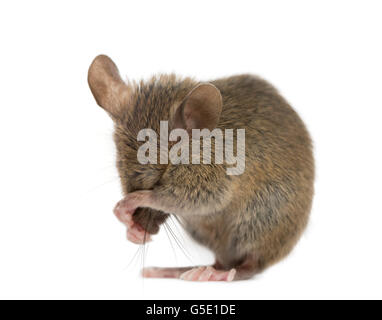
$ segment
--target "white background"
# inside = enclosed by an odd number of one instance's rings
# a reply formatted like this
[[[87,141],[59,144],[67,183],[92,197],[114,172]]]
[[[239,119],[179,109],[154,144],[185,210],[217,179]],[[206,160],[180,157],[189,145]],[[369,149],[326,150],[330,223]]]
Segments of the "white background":
[[[381,7],[378,1],[230,1],[195,1],[61,1],[3,1],[0,5],[0,136],[1,143],[0,188],[0,298],[70,298],[163,299],[198,298],[202,299],[331,298],[382,298],[382,269],[381,150],[382,86]],[[138,276],[142,264],[169,266],[212,263],[213,255],[186,239],[183,243],[191,257],[189,262],[172,238],[172,247],[164,229],[146,249],[145,261],[142,248],[133,259],[139,247],[126,241],[124,227],[113,217],[112,208],[122,195],[114,163],[115,152],[112,140],[112,122],[104,111],[96,105],[87,84],[87,70],[93,58],[100,53],[108,54],[118,65],[122,75],[137,80],[159,72],[174,72],[204,80],[245,72],[259,74],[274,84],[302,116],[314,137],[317,168],[316,193],[309,227],[296,248],[288,258],[250,281],[233,283],[192,283],[175,280],[144,280]]]

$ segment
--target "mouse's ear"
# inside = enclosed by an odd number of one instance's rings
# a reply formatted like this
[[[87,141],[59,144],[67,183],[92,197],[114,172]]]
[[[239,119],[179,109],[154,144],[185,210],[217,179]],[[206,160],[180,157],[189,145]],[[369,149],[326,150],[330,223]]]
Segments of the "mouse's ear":
[[[121,78],[119,72],[114,62],[110,58],[105,55],[98,55],[93,61],[89,68],[88,75],[88,82],[92,93],[98,105],[102,107],[114,117],[117,117],[119,112],[128,102],[130,95],[129,89],[125,82]]]
[[[173,123],[173,128],[181,128],[187,130],[190,135],[193,129],[206,129],[212,130],[217,126],[222,109],[222,97],[220,91],[213,85],[209,83],[203,83],[194,88],[186,97],[175,112]]]

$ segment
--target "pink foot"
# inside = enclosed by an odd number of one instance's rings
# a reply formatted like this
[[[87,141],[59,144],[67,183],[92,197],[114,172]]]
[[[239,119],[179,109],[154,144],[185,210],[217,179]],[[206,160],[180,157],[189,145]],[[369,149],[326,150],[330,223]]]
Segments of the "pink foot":
[[[147,268],[143,269],[142,273],[143,277],[150,278],[177,278],[188,281],[232,281],[234,278],[236,273],[236,269],[232,269],[228,271],[217,270],[209,266],[210,267],[180,268]]]
[[[125,198],[118,202],[114,209],[114,213],[120,222],[122,222],[127,228],[127,239],[132,242],[138,244],[142,244],[146,242],[151,241],[151,236],[144,230],[142,226],[137,223],[133,222],[133,215],[137,207],[132,206],[130,201]]]
[[[228,271],[217,270],[212,267],[197,267],[183,273],[180,277],[180,279],[188,281],[229,281],[227,282],[233,281],[234,278],[236,273],[236,269],[232,269]]]
[[[151,267],[147,267],[149,268],[144,268],[142,271],[142,276],[146,278],[179,278],[181,274],[191,269],[190,267],[178,268],[169,268]]]

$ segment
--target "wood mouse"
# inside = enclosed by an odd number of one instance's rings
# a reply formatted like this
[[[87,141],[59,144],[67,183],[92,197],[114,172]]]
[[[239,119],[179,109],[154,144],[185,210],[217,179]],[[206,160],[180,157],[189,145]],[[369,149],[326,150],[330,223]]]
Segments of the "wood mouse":
[[[117,165],[125,197],[115,205],[114,213],[127,227],[127,238],[135,243],[143,243],[150,240],[150,235],[157,233],[161,224],[170,215],[174,214],[191,237],[214,252],[217,261],[211,266],[195,266],[180,268],[143,268],[142,273],[144,277],[177,278],[194,281],[227,281],[248,279],[286,256],[295,245],[306,226],[311,208],[314,189],[314,162],[311,138],[304,124],[298,115],[273,86],[259,77],[247,74],[229,77],[208,82],[199,82],[190,78],[180,78],[174,75],[159,75],[138,83],[122,81],[115,63],[106,55],[99,55],[93,60],[88,73],[88,83],[96,101],[112,117],[115,127],[114,139],[117,151]],[[193,129],[245,129],[245,170],[241,175],[227,175],[228,163],[216,164],[141,164],[137,159],[137,152],[142,143],[136,139],[140,129],[150,128],[159,134],[160,124],[163,120],[168,121],[169,129],[182,128],[189,132]]]

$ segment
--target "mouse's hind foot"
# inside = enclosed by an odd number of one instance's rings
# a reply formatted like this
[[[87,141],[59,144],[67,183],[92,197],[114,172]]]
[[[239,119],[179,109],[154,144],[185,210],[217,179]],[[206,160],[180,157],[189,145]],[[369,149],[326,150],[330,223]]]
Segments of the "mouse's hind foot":
[[[178,278],[182,280],[191,281],[231,281],[235,279],[236,270],[232,269],[228,271],[224,270],[218,270],[211,266],[205,267],[195,267],[173,268],[144,268],[142,272],[143,277],[150,278]]]
[[[218,270],[210,266],[206,267],[197,267],[187,271],[183,273],[180,277],[180,279],[188,281],[227,281],[229,282],[234,280],[236,272],[236,269],[232,269],[227,271],[223,270]]]
[[[212,266],[187,267],[177,268],[143,268],[142,273],[143,277],[148,278],[176,278],[188,281],[224,281],[228,282],[232,281],[245,280],[252,278],[255,274],[259,273],[262,269],[258,259],[253,255],[248,255],[242,262],[230,269],[225,269],[223,265],[218,261]]]

